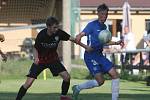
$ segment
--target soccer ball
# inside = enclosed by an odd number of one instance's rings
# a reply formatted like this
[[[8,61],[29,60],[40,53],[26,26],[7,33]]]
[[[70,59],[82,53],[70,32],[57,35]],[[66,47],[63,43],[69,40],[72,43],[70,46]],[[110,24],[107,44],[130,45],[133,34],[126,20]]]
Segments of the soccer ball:
[[[109,42],[110,40],[111,42],[112,36],[112,35],[110,31],[108,30],[104,30],[100,31],[100,33],[98,34],[98,38],[101,43],[105,44]]]

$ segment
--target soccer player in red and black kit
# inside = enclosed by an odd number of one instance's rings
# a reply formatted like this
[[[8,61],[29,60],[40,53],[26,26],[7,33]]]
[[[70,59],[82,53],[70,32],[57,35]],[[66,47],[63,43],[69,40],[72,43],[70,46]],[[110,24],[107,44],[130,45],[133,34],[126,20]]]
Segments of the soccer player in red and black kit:
[[[69,74],[61,62],[58,57],[57,50],[58,45],[60,41],[65,41],[69,40],[75,43],[75,39],[65,32],[60,29],[59,28],[59,23],[57,19],[53,17],[49,17],[46,22],[46,24],[47,28],[46,28],[39,32],[39,33],[36,38],[34,48],[34,61],[31,67],[27,76],[27,79],[25,83],[21,86],[16,98],[16,100],[21,100],[26,93],[27,90],[32,84],[37,77],[44,69],[49,68],[53,75],[53,76],[57,76],[59,75],[61,76],[63,80],[61,88],[62,89],[61,92],[60,100],[71,100],[71,98],[67,96],[66,97],[70,84],[70,76]]]

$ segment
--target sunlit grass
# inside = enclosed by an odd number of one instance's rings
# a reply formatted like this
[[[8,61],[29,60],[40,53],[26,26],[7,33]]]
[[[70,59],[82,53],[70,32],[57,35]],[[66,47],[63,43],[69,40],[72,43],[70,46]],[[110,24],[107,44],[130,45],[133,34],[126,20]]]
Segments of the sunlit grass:
[[[62,79],[49,79],[45,80],[41,79],[37,79],[32,86],[28,91],[23,100],[41,100],[39,99],[46,100],[59,100],[61,84]],[[150,87],[146,86],[144,82],[133,82],[122,80],[121,79],[120,90],[120,99],[118,100],[149,100],[150,96]],[[111,81],[106,81],[104,85],[100,87],[95,88],[81,91],[80,95],[79,96],[80,99],[78,100],[111,100]],[[10,80],[1,80],[0,87],[0,100],[14,100],[17,93],[21,85],[24,83],[25,79],[20,79],[12,80],[8,79]],[[72,93],[71,88],[72,85],[80,83],[87,81],[88,80],[76,80],[72,79],[71,82],[71,84],[68,95],[69,93],[70,97]]]

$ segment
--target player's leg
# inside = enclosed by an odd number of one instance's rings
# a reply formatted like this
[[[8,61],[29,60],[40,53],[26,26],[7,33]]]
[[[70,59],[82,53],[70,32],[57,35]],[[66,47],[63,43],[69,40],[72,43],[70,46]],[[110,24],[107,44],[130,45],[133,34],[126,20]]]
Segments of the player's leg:
[[[104,82],[104,81],[103,77],[101,73],[97,73],[95,76],[95,80],[90,80],[80,84],[76,85],[75,84],[72,88],[73,92],[73,100],[78,100],[78,96],[81,90],[94,88],[95,87],[101,86]]]
[[[16,100],[22,100],[23,96],[26,94],[27,90],[32,84],[34,82],[35,78],[33,78],[27,77],[27,79],[24,85],[21,86],[17,95]]]
[[[43,69],[43,68],[38,65],[37,65],[33,63],[27,76],[27,79],[25,83],[21,86],[17,95],[16,100],[22,100],[23,97],[26,93],[28,89],[29,88],[30,88],[32,84],[37,77],[41,72]]]
[[[105,56],[102,56],[97,59],[97,60],[100,65],[103,72],[106,73],[107,73],[111,76],[112,80],[112,100],[118,100],[117,97],[118,99],[119,89],[119,78],[117,77],[119,77],[117,72],[115,68],[113,67],[113,63],[108,60]]]
[[[100,86],[104,83],[103,75],[101,73],[101,69],[98,62],[96,60],[92,59],[90,59],[90,60],[85,58],[85,62],[91,74],[94,76],[95,80],[90,80],[86,82],[81,84],[75,85],[72,87],[73,93],[73,99],[76,100],[78,99],[79,92],[84,89],[89,89]]]
[[[115,68],[113,67],[112,67],[109,72],[110,77],[111,75],[112,81],[112,100],[118,100],[119,94],[119,76]]]
[[[84,89],[89,89],[100,86],[104,83],[103,75],[100,73],[96,73],[98,74],[95,74],[94,78],[95,76],[95,80],[90,80],[80,84],[76,85],[75,85],[78,90],[80,91]]]
[[[60,99],[63,100],[71,100],[71,98],[67,96],[66,96],[68,92],[70,85],[70,76],[68,72],[66,71],[64,71],[59,74],[62,78],[63,80],[62,84],[61,89],[62,90]]]
[[[66,96],[68,92],[70,84],[70,76],[68,72],[67,72],[65,68],[60,62],[55,62],[57,63],[51,64],[49,68],[53,75],[53,76],[57,76],[60,75],[61,76],[63,80],[61,88],[61,95],[60,100],[71,100],[71,98],[67,96]]]

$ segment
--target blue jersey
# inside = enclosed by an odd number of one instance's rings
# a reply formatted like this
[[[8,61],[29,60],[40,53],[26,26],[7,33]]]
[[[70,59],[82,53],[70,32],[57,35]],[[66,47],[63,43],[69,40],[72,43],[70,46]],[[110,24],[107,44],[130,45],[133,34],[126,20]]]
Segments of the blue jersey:
[[[98,35],[100,32],[101,31],[105,29],[106,29],[106,25],[101,23],[97,20],[95,20],[91,22],[87,24],[88,25],[84,28],[83,32],[87,34],[85,34],[87,37],[87,45],[88,45],[94,49],[94,53],[96,51],[102,51],[103,47],[103,46],[102,42],[101,44],[98,38]]]
[[[87,37],[87,44],[94,49],[92,52],[86,52],[85,50],[84,59],[84,60],[90,72],[93,76],[98,73],[107,73],[113,66],[112,62],[111,62],[104,56],[103,56],[102,52],[103,48],[103,44],[101,43],[100,42],[98,38],[98,34],[103,30],[106,29],[106,25],[101,23],[97,20],[95,20],[91,22],[87,24],[87,25],[82,32],[84,32]]]

